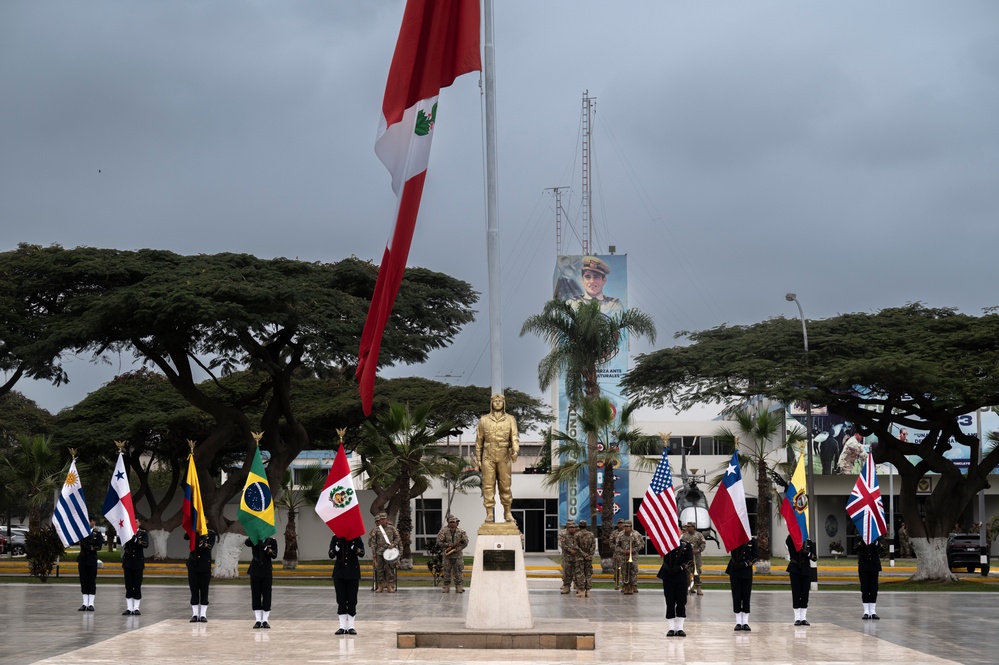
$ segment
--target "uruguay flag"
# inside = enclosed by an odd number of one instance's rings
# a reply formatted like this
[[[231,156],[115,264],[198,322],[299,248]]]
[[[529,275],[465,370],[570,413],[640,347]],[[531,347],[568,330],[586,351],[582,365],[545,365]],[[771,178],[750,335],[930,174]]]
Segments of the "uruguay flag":
[[[136,522],[128,478],[123,459],[123,453],[119,452],[118,458],[102,508],[103,514],[116,530],[120,542],[124,544],[134,536],[136,531]]]
[[[726,551],[730,552],[751,539],[744,485],[737,450],[733,455],[708,511],[712,521],[725,546]]]
[[[780,510],[786,522],[788,530],[796,549],[800,550],[803,542],[809,539],[808,528],[808,501],[805,470],[806,454],[802,453],[799,457],[796,467],[785,493]]]
[[[61,490],[52,519],[52,523],[60,539],[65,547],[75,544],[91,533],[88,513],[80,479],[74,459],[73,459],[64,484]]]

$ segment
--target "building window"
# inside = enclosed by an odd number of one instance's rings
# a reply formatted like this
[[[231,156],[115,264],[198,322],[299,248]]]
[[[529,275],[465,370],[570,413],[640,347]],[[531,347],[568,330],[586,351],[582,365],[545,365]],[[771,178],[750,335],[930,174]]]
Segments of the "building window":
[[[307,471],[307,467],[292,467],[293,481],[293,485],[297,490],[302,486],[303,480],[303,474]],[[320,490],[325,483],[329,472],[329,468],[325,468],[320,471],[318,479],[318,487]]]
[[[438,534],[443,524],[442,499],[429,499],[417,498],[414,519],[414,540],[416,549],[426,551],[431,543],[435,542]]]

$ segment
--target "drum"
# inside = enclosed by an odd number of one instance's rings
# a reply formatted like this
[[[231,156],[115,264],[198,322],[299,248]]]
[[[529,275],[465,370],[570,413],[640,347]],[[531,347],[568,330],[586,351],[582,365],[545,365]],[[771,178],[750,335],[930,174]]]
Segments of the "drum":
[[[384,551],[383,556],[383,560],[390,562],[396,561],[399,557],[400,552],[398,548],[389,548]]]

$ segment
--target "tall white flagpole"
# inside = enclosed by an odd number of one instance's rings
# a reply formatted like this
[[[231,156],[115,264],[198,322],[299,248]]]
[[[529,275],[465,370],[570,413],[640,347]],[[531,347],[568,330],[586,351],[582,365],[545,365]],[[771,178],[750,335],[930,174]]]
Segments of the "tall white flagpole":
[[[487,210],[487,253],[490,345],[491,394],[503,394],[501,326],[501,289],[498,208],[496,108],[495,77],[495,57],[492,0],[484,0],[484,59],[483,68],[485,112],[486,188]]]

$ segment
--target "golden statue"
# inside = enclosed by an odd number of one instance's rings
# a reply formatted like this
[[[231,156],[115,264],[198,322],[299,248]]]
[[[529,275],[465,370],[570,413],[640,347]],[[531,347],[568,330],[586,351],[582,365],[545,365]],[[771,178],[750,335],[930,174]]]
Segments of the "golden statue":
[[[505,412],[505,397],[501,394],[494,394],[491,398],[491,411],[480,418],[477,428],[476,441],[476,461],[481,471],[483,500],[487,515],[487,521],[494,521],[495,489],[498,480],[500,498],[504,511],[504,518],[508,523],[514,520],[511,512],[512,498],[511,484],[512,480],[512,463],[516,461],[519,453],[519,443],[516,419]]]

